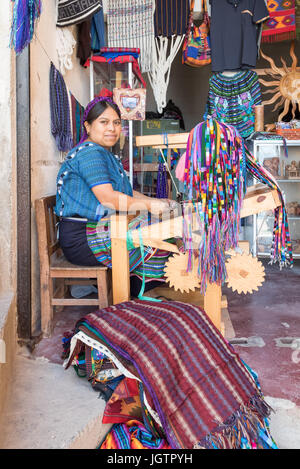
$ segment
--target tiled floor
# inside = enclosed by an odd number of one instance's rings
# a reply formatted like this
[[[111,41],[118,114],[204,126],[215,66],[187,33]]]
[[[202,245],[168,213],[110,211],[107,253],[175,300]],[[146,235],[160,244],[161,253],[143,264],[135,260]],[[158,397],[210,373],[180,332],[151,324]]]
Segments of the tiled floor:
[[[287,399],[300,406],[300,264],[297,260],[293,268],[285,268],[280,271],[278,265],[271,266],[264,262],[266,274],[265,282],[259,290],[251,295],[239,295],[227,289],[223,289],[223,293],[227,295],[229,313],[237,338],[244,338],[254,337],[261,338],[262,347],[255,346],[249,347],[234,345],[242,358],[258,373],[260,382],[265,395]],[[279,346],[278,338],[286,338],[284,346]],[[299,338],[298,348],[296,348],[298,342],[291,340]]]
[[[278,265],[270,266],[264,261],[266,272],[266,279],[259,291],[246,295],[238,295],[225,287],[222,293],[227,295],[229,313],[235,332],[236,338],[252,338],[252,345],[234,345],[241,357],[258,373],[261,386],[264,394],[278,398],[287,399],[300,406],[300,342],[297,350],[296,343],[293,339],[300,338],[300,262],[295,262],[294,269],[286,268],[280,271]],[[43,339],[37,346],[34,353],[38,357],[44,357],[55,363],[62,363],[61,354],[62,349],[61,340],[64,332],[72,330],[77,320],[95,308],[92,307],[67,307],[57,317],[56,326],[52,337]],[[275,339],[286,338],[288,343],[278,346]]]

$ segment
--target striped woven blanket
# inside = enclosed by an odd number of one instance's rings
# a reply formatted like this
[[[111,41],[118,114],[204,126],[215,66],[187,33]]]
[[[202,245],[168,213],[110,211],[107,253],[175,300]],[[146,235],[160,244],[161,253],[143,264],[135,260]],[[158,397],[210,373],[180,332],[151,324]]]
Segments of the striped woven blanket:
[[[143,385],[144,399],[150,413],[162,428],[168,444],[174,449],[209,448],[276,448],[268,431],[267,420],[270,410],[264,400],[258,385],[249,369],[241,360],[230,344],[226,341],[200,307],[175,301],[155,303],[137,300],[121,303],[87,315],[77,323],[70,345],[70,352],[65,364],[65,368],[71,366],[75,357],[84,344],[105,354],[127,378],[136,379]]]

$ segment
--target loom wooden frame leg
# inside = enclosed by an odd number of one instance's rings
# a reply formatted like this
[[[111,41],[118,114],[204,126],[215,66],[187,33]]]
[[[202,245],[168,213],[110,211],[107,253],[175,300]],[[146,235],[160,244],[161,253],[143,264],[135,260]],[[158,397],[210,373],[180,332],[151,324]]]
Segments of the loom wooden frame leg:
[[[204,309],[206,313],[217,328],[219,330],[224,333],[223,329],[224,327],[221,321],[221,309],[222,291],[221,287],[215,283],[214,284],[208,283],[205,295],[204,296]]]
[[[97,284],[98,292],[99,308],[106,308],[108,305],[108,297],[107,276],[107,271],[99,271],[97,274]]]
[[[113,215],[111,218],[111,245],[112,267],[112,276],[113,298],[113,304],[117,304],[126,301],[130,301],[130,281],[129,258],[129,253],[127,249],[127,236],[128,222],[127,215]]]

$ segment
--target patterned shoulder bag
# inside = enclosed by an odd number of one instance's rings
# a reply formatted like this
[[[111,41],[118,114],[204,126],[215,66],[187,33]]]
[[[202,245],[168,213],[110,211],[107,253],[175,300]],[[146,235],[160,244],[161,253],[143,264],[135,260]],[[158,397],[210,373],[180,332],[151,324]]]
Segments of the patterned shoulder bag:
[[[182,63],[188,65],[196,67],[203,66],[211,63],[211,53],[209,33],[210,23],[206,4],[206,0],[202,0],[202,11],[204,15],[202,23],[198,27],[194,25],[193,16],[194,6],[195,0],[191,0],[191,4],[188,28],[187,29],[183,44],[183,48]]]

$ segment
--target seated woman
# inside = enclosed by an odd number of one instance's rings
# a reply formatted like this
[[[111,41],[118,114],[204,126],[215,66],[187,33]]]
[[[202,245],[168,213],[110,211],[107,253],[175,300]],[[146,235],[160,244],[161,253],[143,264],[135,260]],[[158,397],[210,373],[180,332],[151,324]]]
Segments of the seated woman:
[[[147,197],[138,192],[133,190],[120,161],[110,150],[119,140],[121,132],[121,119],[120,112],[117,106],[109,97],[97,97],[87,105],[83,117],[83,134],[79,144],[68,153],[59,171],[57,178],[57,188],[55,212],[60,217],[59,228],[59,241],[64,254],[68,261],[77,265],[96,266],[99,262],[111,268],[111,259],[109,225],[109,216],[116,211],[142,210],[146,213],[158,214],[170,210],[170,201]],[[150,248],[145,248],[145,256],[143,265],[140,248],[130,249],[131,294],[136,296],[140,290],[143,272],[146,278],[146,291],[158,284],[153,278],[162,281],[164,264],[169,256],[168,252]],[[134,227],[138,227],[141,218],[134,221]]]

